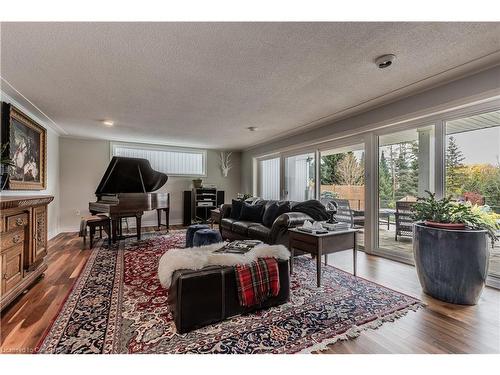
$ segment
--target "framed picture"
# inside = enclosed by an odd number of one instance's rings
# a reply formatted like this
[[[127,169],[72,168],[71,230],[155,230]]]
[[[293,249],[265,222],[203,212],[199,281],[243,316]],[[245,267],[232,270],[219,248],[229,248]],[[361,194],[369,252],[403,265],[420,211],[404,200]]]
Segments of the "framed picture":
[[[24,114],[12,105],[7,103],[2,103],[2,114],[1,123],[2,135],[1,140],[3,145],[7,144],[5,152],[13,162],[14,165],[9,167],[9,180],[8,189],[13,190],[42,190],[46,188],[46,129]]]

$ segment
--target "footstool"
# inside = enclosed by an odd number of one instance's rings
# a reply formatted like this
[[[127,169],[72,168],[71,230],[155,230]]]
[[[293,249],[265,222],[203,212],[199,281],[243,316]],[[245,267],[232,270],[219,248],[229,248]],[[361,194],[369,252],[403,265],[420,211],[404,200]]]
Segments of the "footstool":
[[[173,317],[178,333],[184,333],[211,324],[219,322],[236,315],[250,313],[262,309],[273,307],[288,302],[290,293],[289,264],[288,260],[278,260],[278,265],[280,284],[279,294],[266,300],[261,304],[250,307],[244,307],[239,304],[236,278],[234,268],[229,266],[210,266],[197,270],[188,270],[184,269],[175,271],[172,277],[172,283],[169,290],[167,302]]]
[[[201,230],[197,230],[194,234],[193,242],[193,246],[196,247],[213,244],[216,243],[223,242],[220,232],[218,230],[208,229],[199,229]]]
[[[209,226],[205,224],[193,224],[195,225],[191,225],[187,228],[186,237],[186,248],[193,247],[193,241],[194,235],[198,230],[205,229],[209,229]]]

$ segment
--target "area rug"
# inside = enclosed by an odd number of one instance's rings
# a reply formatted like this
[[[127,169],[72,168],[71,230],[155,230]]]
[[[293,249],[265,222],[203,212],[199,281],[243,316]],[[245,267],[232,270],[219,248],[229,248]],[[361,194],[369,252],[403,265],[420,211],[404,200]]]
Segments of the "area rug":
[[[183,247],[185,231],[172,231],[164,235],[153,234],[141,241],[127,241],[109,248],[104,244],[94,250],[82,272],[52,325],[36,349],[40,353],[240,353],[305,353],[321,350],[337,341],[356,337],[363,329],[376,328],[386,321],[392,321],[422,306],[419,300],[329,266],[323,268],[322,287],[316,288],[315,261],[305,255],[294,260],[294,273],[291,279],[291,297],[289,303],[253,314],[235,317],[229,320],[184,334],[177,333],[166,303],[168,291],[162,288],[157,278],[157,266],[160,256],[170,248]]]

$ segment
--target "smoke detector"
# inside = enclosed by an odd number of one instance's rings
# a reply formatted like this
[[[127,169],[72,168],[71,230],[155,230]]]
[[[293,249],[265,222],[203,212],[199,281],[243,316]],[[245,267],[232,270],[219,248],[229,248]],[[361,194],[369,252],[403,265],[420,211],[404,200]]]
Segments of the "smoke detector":
[[[385,54],[387,55],[383,55],[376,58],[375,63],[378,67],[378,68],[383,69],[388,67],[392,65],[394,62],[396,58],[397,57],[393,54]]]
[[[253,126],[249,126],[251,127],[247,127],[247,130],[251,132],[254,132],[258,130],[258,128]]]

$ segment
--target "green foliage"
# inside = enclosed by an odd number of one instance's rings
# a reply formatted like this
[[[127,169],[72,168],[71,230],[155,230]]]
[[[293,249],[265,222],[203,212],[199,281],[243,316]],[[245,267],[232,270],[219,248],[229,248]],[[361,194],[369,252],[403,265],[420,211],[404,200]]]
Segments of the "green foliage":
[[[399,154],[395,162],[396,185],[395,198],[397,200],[409,195],[412,196],[416,196],[418,189],[418,144],[415,142],[405,142],[399,144]]]
[[[336,153],[338,154],[326,155],[321,157],[321,166],[320,170],[321,178],[321,185],[329,185],[340,184],[340,178],[336,170],[337,163],[345,157],[346,153]]]
[[[478,207],[467,204],[453,202],[451,196],[438,200],[435,198],[435,194],[428,191],[425,192],[430,196],[427,198],[418,198],[418,202],[412,207],[412,219],[416,221],[431,221],[441,223],[456,223],[465,224],[467,228],[475,230],[486,230],[489,236],[494,240],[498,239],[495,233],[500,227],[496,222],[492,216]]]
[[[393,191],[393,183],[392,178],[387,161],[383,150],[381,153],[379,165],[379,191],[380,199],[381,203],[385,206],[389,206],[390,202],[394,200]]]
[[[449,136],[448,145],[446,151],[446,186],[448,194],[452,194],[457,196],[461,195],[463,191],[462,189],[464,181],[463,162],[465,159],[462,152],[459,148],[453,136]]]

